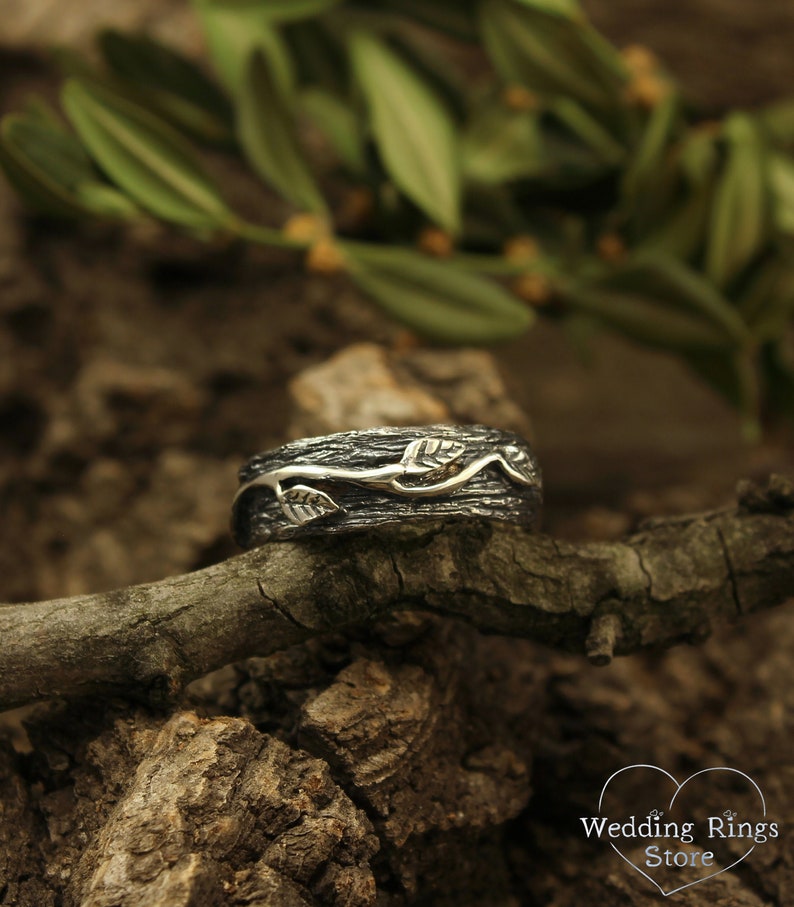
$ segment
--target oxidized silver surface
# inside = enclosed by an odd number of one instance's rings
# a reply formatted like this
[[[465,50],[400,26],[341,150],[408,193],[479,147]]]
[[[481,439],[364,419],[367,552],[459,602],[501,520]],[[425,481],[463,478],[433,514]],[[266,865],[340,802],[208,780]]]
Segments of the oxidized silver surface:
[[[401,428],[389,427],[343,433],[296,441],[252,458],[239,472],[241,485],[233,502],[232,529],[237,542],[245,548],[271,540],[318,534],[355,531],[391,523],[445,517],[483,517],[531,527],[539,516],[542,493],[540,472],[528,444],[517,435],[482,426],[433,425]]]

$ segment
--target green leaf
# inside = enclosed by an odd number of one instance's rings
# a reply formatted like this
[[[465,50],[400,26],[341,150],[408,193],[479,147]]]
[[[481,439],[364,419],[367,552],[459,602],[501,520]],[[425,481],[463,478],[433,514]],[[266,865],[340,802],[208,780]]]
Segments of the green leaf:
[[[99,182],[85,182],[78,184],[75,188],[76,196],[82,205],[97,216],[125,220],[139,219],[142,213],[139,207],[132,202],[130,198],[108,184]]]
[[[557,98],[550,107],[550,112],[555,116],[587,147],[597,154],[606,164],[613,165],[621,162],[625,157],[625,150],[597,120],[578,104],[570,98]]]
[[[462,139],[463,171],[468,178],[481,184],[498,184],[512,180],[542,176],[551,166],[546,154],[538,114],[532,111],[512,111],[490,97],[474,111]]]
[[[624,201],[629,204],[637,203],[643,193],[651,191],[658,180],[673,141],[680,111],[680,101],[676,93],[670,91],[652,111],[646,122],[644,131],[624,173],[621,190]]]
[[[243,81],[246,65],[253,49],[260,49],[267,58],[274,78],[282,92],[287,93],[293,90],[295,83],[293,64],[284,41],[274,22],[270,19],[260,3],[245,4],[239,7],[232,5],[215,3],[210,0],[193,0],[193,4],[199,16],[215,69],[224,85],[232,94],[236,95]]]
[[[432,29],[440,31],[465,41],[476,40],[477,31],[475,10],[476,4],[473,0],[435,0],[431,2],[424,0],[382,0],[378,5],[399,15],[407,17]]]
[[[601,40],[587,23],[510,0],[484,0],[481,6],[480,24],[485,47],[496,69],[505,80],[521,84],[541,94],[551,96],[567,96],[585,105],[612,110],[618,104],[625,79],[624,71],[618,54]]]
[[[232,107],[227,97],[192,61],[147,36],[126,35],[115,30],[106,30],[99,35],[99,46],[107,65],[114,75],[128,83],[132,91],[142,95],[142,101],[164,115],[171,122],[184,128],[196,137],[207,141],[220,142],[229,141],[233,123]]]
[[[367,163],[361,124],[353,109],[337,96],[319,88],[309,88],[300,93],[300,107],[327,137],[337,155],[353,174],[362,175],[367,171]]]
[[[711,185],[705,184],[692,190],[687,197],[653,225],[638,247],[638,251],[663,254],[686,261],[695,258],[703,247],[711,211],[713,190]]]
[[[227,97],[220,89],[194,62],[166,46],[145,35],[127,35],[112,29],[108,29],[99,34],[99,45],[105,61],[114,74],[125,80],[170,92],[213,114],[220,120],[231,123],[231,105]]]
[[[603,82],[605,89],[613,96],[613,101],[618,103],[623,99],[620,95],[629,80],[629,72],[623,58],[613,44],[587,22],[582,14],[576,23],[578,39],[581,43],[594,77]]]
[[[160,116],[167,122],[175,126],[197,141],[231,151],[234,146],[233,128],[226,120],[222,120],[192,103],[171,93],[151,88],[142,91],[126,85],[130,99]]]
[[[775,228],[782,233],[790,235],[794,234],[794,161],[786,155],[778,153],[772,153],[769,157],[768,165],[769,169],[769,176],[772,198],[773,220]]]
[[[755,272],[744,288],[738,305],[743,317],[750,325],[754,338],[759,341],[774,341],[786,336],[794,311],[794,269],[789,255],[782,254],[765,261]]]
[[[749,332],[740,317],[729,303],[700,275],[673,259],[647,255],[632,261],[611,275],[589,284],[573,283],[564,289],[564,295],[574,310],[596,316],[603,322],[631,338],[652,346],[683,351],[697,349],[735,349],[747,343]]]
[[[709,320],[714,327],[722,330],[727,338],[740,345],[748,342],[749,334],[746,325],[731,303],[701,274],[672,257],[659,254],[646,253],[636,255],[619,270],[605,279],[601,285],[616,290],[639,294],[650,300],[655,300],[668,307],[682,309]]]
[[[47,175],[66,190],[71,190],[80,182],[97,176],[90,159],[74,135],[66,131],[62,125],[56,121],[47,122],[39,115],[12,115],[3,119],[2,135],[6,142],[22,153],[39,172]]]
[[[406,36],[397,31],[388,35],[387,46],[435,95],[456,123],[462,123],[468,114],[470,103],[470,91],[462,72],[453,59],[440,52],[436,40],[422,41],[420,36],[416,38]]]
[[[644,193],[637,191],[632,210],[640,238],[639,249],[663,253],[685,260],[699,259],[703,251],[710,228],[715,187],[717,183],[719,160],[714,135],[702,129],[688,131],[680,143],[672,148],[669,168],[663,167],[657,175],[657,186],[650,168],[647,175],[649,191]],[[679,186],[673,184],[677,174]],[[682,197],[676,198],[677,191]]]
[[[195,227],[219,227],[229,223],[232,216],[213,183],[200,166],[190,147],[178,133],[160,119],[108,89],[77,79],[67,81],[62,96],[62,103],[82,142],[105,173],[132,198],[148,211],[164,220]]]
[[[678,311],[666,308],[641,297],[593,287],[577,286],[567,288],[562,295],[575,311],[595,316],[601,321],[629,338],[660,349],[688,350],[695,349],[723,349],[731,346],[723,333],[706,321]]]
[[[344,40],[325,21],[306,20],[284,26],[281,32],[295,69],[295,83],[301,87],[316,86],[340,98],[346,98],[349,92],[350,76],[348,56]]]
[[[316,186],[298,142],[292,113],[271,72],[269,62],[260,49],[254,49],[249,58],[238,99],[238,137],[248,160],[261,177],[298,207],[322,214],[327,211],[324,200]]]
[[[140,216],[141,212],[126,196],[99,180],[99,175],[75,136],[68,132],[46,104],[28,104],[26,114],[6,116],[0,130],[0,163],[18,192],[35,208],[47,214],[64,217],[83,217],[93,214],[102,217],[130,219]]]
[[[718,164],[718,155],[715,138],[710,132],[701,128],[692,130],[686,136],[677,155],[677,162],[687,182],[693,186],[700,186],[706,183],[711,183]]]
[[[766,148],[757,127],[750,117],[742,114],[733,114],[725,121],[724,132],[727,144],[727,161],[715,193],[710,229],[707,240],[705,271],[717,286],[724,287],[755,257],[766,239],[769,222],[769,200]]]
[[[0,139],[0,166],[13,187],[31,207],[40,212],[53,216],[71,218],[85,216],[86,210],[72,194],[45,172],[41,171],[24,152],[3,136]]]
[[[22,111],[19,116],[29,121],[37,122],[43,126],[48,126],[53,130],[68,134],[63,121],[56,111],[44,98],[34,95],[26,98]]]
[[[535,11],[557,15],[567,18],[580,18],[582,15],[581,7],[577,0],[516,0],[522,5]]]
[[[372,297],[392,316],[423,335],[441,342],[457,344],[488,344],[518,336],[528,328],[534,317],[530,309],[498,285],[484,278],[460,271],[451,264],[429,259],[415,253],[400,250],[368,249],[344,246],[351,277],[362,290]]]
[[[361,31],[351,37],[350,48],[353,68],[368,105],[373,133],[387,171],[399,189],[441,226],[453,233],[460,229],[460,165],[455,128],[450,114],[430,87],[393,52],[377,39]]]
[[[787,99],[782,101],[776,102],[763,109],[756,114],[756,121],[765,135],[773,145],[789,149],[794,143],[794,100]]]
[[[220,9],[238,11],[256,10],[271,19],[278,22],[287,22],[319,15],[339,5],[342,0],[208,0],[207,5]]]

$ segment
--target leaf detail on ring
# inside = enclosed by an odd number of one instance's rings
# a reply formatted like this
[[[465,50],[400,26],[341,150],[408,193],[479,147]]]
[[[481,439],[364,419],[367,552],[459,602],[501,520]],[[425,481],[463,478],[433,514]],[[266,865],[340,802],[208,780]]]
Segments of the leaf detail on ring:
[[[296,485],[288,489],[281,491],[277,496],[284,513],[291,522],[299,526],[324,517],[339,510],[339,505],[328,495],[323,492],[305,485]]]
[[[538,474],[526,451],[522,448],[516,445],[508,445],[501,449],[502,462],[507,472],[517,480],[529,485],[535,484],[538,480]]]
[[[445,466],[457,459],[465,449],[465,445],[458,441],[432,437],[428,438],[422,438],[412,442],[406,447],[401,462],[407,475],[422,475]]]

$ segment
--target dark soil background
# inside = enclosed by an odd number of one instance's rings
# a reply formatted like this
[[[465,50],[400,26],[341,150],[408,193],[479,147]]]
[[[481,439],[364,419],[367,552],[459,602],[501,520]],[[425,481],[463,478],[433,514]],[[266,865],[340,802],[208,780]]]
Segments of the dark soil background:
[[[0,185],[0,601],[20,602],[112,588],[199,568],[236,553],[227,528],[237,468],[250,454],[283,442],[291,412],[288,379],[357,339],[399,345],[402,334],[341,280],[307,276],[292,256],[233,246],[207,249],[173,234],[47,224],[27,218],[4,183]],[[487,641],[476,656],[507,666],[501,682],[507,724],[532,726],[532,798],[487,840],[446,847],[434,866],[415,861],[413,889],[392,863],[375,871],[376,882],[388,878],[389,903],[641,904],[658,898],[607,846],[585,842],[575,817],[592,812],[604,779],[619,766],[651,761],[680,776],[709,765],[728,764],[753,775],[767,796],[770,815],[784,826],[781,839],[724,876],[677,896],[682,903],[794,904],[794,686],[794,612],[788,607],[724,630],[698,648],[625,659],[603,670],[520,643]],[[607,335],[595,339],[590,363],[580,362],[557,327],[542,322],[524,338],[495,352],[510,395],[529,415],[546,482],[545,531],[562,537],[599,540],[619,537],[644,516],[706,509],[730,503],[738,479],[794,471],[791,431],[780,427],[756,448],[743,444],[735,414],[672,359],[634,348]],[[620,43],[639,41],[652,47],[707,105],[757,104],[794,91],[794,7],[784,3],[713,0],[687,2],[591,3],[595,21]],[[18,782],[28,793],[3,796],[8,821],[13,801],[30,827],[25,883],[10,877],[9,858],[0,856],[0,904],[60,903],[66,882],[54,872],[81,843],[69,839],[72,801],[42,806],[41,793],[71,790],[82,767],[78,750],[110,725],[102,705],[72,705],[73,739],[59,742],[71,768],[35,756],[64,720],[44,710],[31,717],[33,754],[13,716],[5,721],[7,736],[22,753],[10,753],[1,775],[7,792]],[[0,51],[0,109],[13,109],[30,89],[52,90],[53,80],[36,56],[18,47]],[[239,682],[219,711],[253,716],[261,727],[289,738],[290,711],[253,710]],[[278,202],[253,187],[231,166],[215,161],[239,203],[279,215]],[[457,884],[461,852],[474,868]],[[13,846],[7,828],[0,845]]]

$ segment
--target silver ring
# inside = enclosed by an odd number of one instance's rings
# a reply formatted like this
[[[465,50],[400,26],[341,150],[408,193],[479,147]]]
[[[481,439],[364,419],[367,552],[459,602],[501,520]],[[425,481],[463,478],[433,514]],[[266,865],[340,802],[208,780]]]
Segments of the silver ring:
[[[482,518],[504,521],[531,528],[539,517],[543,488],[538,464],[526,441],[514,434],[479,425],[471,426],[434,425],[411,427],[384,427],[295,441],[253,457],[239,470],[240,485],[232,507],[232,531],[237,542],[245,549],[271,540],[362,530],[388,524],[451,517]]]

